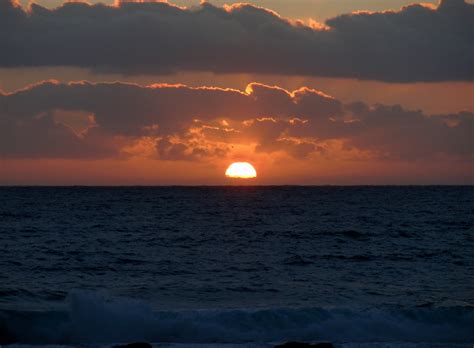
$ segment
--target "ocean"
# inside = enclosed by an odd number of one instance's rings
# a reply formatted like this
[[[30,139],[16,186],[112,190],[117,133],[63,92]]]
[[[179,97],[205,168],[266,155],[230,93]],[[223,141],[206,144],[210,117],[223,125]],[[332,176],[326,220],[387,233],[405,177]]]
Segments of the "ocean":
[[[154,346],[247,347],[269,347],[286,341],[331,342],[337,347],[472,347],[474,343],[474,187],[283,187],[235,186],[227,187],[0,187],[0,343],[14,346],[53,346],[109,347],[119,343],[146,341]]]

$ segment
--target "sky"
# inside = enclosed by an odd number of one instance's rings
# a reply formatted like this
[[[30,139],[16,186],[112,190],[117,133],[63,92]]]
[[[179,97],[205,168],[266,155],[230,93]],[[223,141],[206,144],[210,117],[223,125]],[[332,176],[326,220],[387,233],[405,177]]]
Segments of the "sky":
[[[44,0],[34,3],[0,0],[0,185],[176,185],[271,184],[327,185],[474,184],[474,48],[474,3],[460,0],[426,1],[422,4],[398,0],[377,1],[317,0],[260,0],[244,4],[230,1],[125,2],[62,3],[58,0]],[[258,178],[243,182],[224,178],[225,169],[235,161],[251,162],[258,172]]]

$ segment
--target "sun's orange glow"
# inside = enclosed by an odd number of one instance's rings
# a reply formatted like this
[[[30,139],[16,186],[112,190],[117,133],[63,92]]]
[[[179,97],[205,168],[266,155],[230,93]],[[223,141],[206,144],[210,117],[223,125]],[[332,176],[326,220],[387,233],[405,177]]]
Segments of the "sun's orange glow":
[[[244,162],[237,162],[232,164],[231,164],[226,171],[225,175],[230,178],[241,179],[248,179],[255,178],[257,177],[257,173],[255,169],[250,163]]]

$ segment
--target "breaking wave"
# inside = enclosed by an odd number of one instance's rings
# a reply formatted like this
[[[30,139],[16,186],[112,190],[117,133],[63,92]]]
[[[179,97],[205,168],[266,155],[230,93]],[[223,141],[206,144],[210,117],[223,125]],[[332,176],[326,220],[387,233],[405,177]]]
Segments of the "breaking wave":
[[[427,342],[450,343],[474,343],[474,332],[471,327],[474,320],[474,307],[403,308],[341,309],[301,308],[288,309],[169,311],[155,311],[146,303],[130,299],[112,298],[93,292],[75,291],[68,296],[66,309],[55,311],[24,311],[6,310],[0,311],[0,343],[59,344],[81,344],[137,341],[187,343],[225,343],[270,342],[297,340],[311,341],[324,340],[335,342]]]

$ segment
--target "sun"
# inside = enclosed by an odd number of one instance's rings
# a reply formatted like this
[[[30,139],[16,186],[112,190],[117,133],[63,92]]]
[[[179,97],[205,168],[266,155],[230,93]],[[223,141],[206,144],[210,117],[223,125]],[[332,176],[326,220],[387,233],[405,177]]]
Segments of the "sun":
[[[255,178],[257,177],[257,173],[255,169],[250,163],[244,162],[235,162],[237,163],[232,163],[227,169],[225,175],[230,178],[241,179],[248,179]]]

